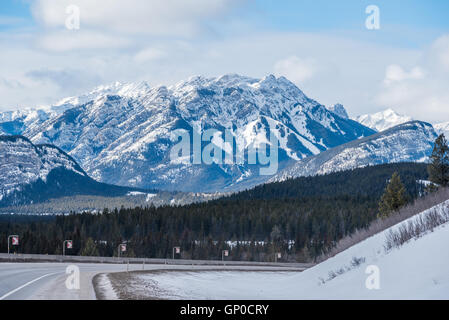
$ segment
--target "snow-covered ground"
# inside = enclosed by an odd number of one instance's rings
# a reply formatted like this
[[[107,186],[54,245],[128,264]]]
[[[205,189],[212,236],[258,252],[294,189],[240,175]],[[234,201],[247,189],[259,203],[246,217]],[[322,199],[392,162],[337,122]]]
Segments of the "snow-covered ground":
[[[119,298],[118,297],[112,286],[111,282],[107,274],[100,274],[99,277],[98,285],[97,289],[101,292],[103,300],[116,300]]]
[[[411,240],[399,248],[386,252],[384,248],[387,233],[391,230],[397,230],[401,224],[419,218],[430,211],[425,211],[356,245],[326,261],[301,273],[285,272],[189,272],[171,272],[156,274],[137,274],[142,285],[150,284],[158,286],[158,298],[175,299],[307,299],[449,299],[449,222],[416,239]],[[448,210],[449,200],[433,208],[439,210]],[[379,288],[366,288],[375,284],[377,271]],[[360,261],[359,265],[354,264],[354,257]]]

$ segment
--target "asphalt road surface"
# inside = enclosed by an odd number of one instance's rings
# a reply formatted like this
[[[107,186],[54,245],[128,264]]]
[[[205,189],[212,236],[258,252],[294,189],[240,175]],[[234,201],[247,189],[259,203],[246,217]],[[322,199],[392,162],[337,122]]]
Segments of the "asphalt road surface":
[[[96,298],[92,282],[93,277],[97,274],[102,273],[121,272],[125,271],[141,270],[165,270],[169,269],[182,270],[205,270],[216,269],[230,270],[234,269],[260,271],[269,271],[278,270],[281,268],[269,267],[257,267],[225,266],[221,267],[213,266],[163,265],[145,265],[131,264],[128,266],[125,264],[101,264],[79,263],[74,264],[68,263],[0,263],[0,300],[91,300]],[[80,271],[80,289],[68,289],[66,285],[66,281],[69,276],[66,272],[67,267],[71,265],[76,265]],[[288,271],[290,268],[282,268],[283,271]]]

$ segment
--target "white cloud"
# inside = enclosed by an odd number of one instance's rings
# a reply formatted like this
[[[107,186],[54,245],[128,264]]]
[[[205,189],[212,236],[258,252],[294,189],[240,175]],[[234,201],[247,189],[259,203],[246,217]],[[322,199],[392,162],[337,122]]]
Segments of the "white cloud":
[[[405,71],[404,68],[398,65],[391,65],[386,68],[384,81],[377,98],[378,104],[390,107],[399,112],[410,115],[416,119],[434,122],[449,121],[449,56],[449,36],[442,36],[433,42],[429,49],[423,52],[421,59],[415,63],[423,66],[416,66],[409,68],[409,72]]]
[[[401,66],[397,65],[393,64],[395,65],[389,65],[386,69],[386,73],[385,77],[384,82],[387,86],[395,82],[400,82],[405,80],[409,80],[416,79],[414,80],[422,79],[424,76],[424,71],[419,67],[415,67],[409,72],[405,71]]]
[[[274,66],[274,71],[277,76],[284,76],[298,85],[301,85],[305,81],[313,77],[317,70],[317,65],[314,59],[302,59],[296,56],[291,56],[285,59],[277,61]]]
[[[68,90],[72,96],[90,89],[91,80],[76,86],[69,86],[64,90],[48,81],[44,83],[26,76],[30,71],[38,69],[59,70],[79,70],[85,74],[95,74],[95,84],[147,80],[153,85],[171,84],[194,75],[216,76],[227,73],[237,73],[254,77],[262,77],[274,72],[278,74],[283,69],[287,78],[297,82],[299,86],[308,96],[326,105],[332,105],[339,101],[346,106],[349,114],[356,115],[377,111],[379,107],[376,100],[376,88],[384,79],[386,66],[397,60],[411,65],[419,58],[420,52],[415,50],[386,47],[346,38],[326,35],[318,33],[287,33],[283,32],[267,33],[261,31],[230,35],[226,37],[218,37],[187,39],[154,38],[150,40],[129,35],[123,40],[132,42],[118,45],[111,41],[96,41],[85,38],[87,43],[83,43],[83,34],[89,32],[81,28],[78,33],[81,40],[74,44],[69,40],[64,44],[64,35],[51,41],[53,34],[44,34],[48,40],[43,44],[37,40],[18,41],[12,46],[10,36],[2,39],[0,32],[0,46],[6,50],[0,50],[0,61],[8,61],[7,66],[2,67],[2,76],[7,79],[20,81],[26,84],[27,95],[18,96],[16,92],[4,88],[0,106],[5,109],[15,105],[18,99],[29,106],[54,102],[66,96]],[[71,37],[71,31],[67,31],[66,38]],[[32,43],[37,43],[39,48],[33,47]],[[91,46],[97,46],[97,49],[87,49]]]
[[[163,49],[155,48],[146,48],[136,53],[134,58],[137,63],[141,63],[159,59],[164,57],[166,54]]]
[[[91,72],[87,72],[81,69],[72,69],[66,68],[62,70],[56,69],[43,68],[30,71],[26,73],[27,77],[38,82],[51,82],[58,87],[64,91],[67,88],[76,88],[90,86],[90,87],[95,86],[95,84],[99,82],[98,76]],[[71,92],[67,92],[68,94]]]
[[[449,71],[449,35],[444,35],[437,39],[433,44],[430,56],[430,58],[435,58],[435,59],[445,70]]]
[[[245,0],[153,0],[149,1],[87,0],[36,0],[33,6],[33,14],[41,23],[36,30],[27,29],[22,33],[0,32],[0,61],[9,61],[3,64],[0,85],[0,108],[7,109],[23,104],[30,107],[54,102],[65,96],[80,94],[96,85],[115,82],[148,80],[152,85],[171,84],[195,74],[215,76],[227,73],[238,73],[254,77],[262,77],[270,73],[285,76],[297,84],[308,96],[326,105],[342,102],[351,116],[378,111],[388,107],[421,120],[449,120],[448,107],[449,35],[443,36],[432,43],[427,51],[390,46],[355,38],[318,33],[269,32],[231,27],[220,33],[204,33],[197,30],[210,30],[209,23],[216,26],[217,21],[226,16],[233,4]],[[81,29],[76,31],[65,30],[65,7],[69,4],[79,5],[81,10]]]
[[[229,11],[235,3],[242,2],[238,0],[112,0],[37,0],[33,4],[32,10],[35,18],[45,26],[50,28],[63,27],[68,16],[65,9],[70,5],[77,5],[80,10],[80,27],[106,30],[110,32],[158,35],[191,36],[200,30],[201,25],[205,19],[216,18]]]
[[[36,39],[36,45],[41,48],[46,50],[63,52],[66,51],[71,51],[77,49],[100,49],[123,48],[127,46],[131,43],[127,38],[109,35],[97,32],[81,31],[75,31],[64,30],[62,31],[48,33]]]

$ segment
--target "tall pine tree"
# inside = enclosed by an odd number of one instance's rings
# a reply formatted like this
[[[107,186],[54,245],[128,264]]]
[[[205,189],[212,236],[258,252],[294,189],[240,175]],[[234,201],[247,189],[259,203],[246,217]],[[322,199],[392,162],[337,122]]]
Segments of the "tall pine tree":
[[[382,196],[379,205],[379,217],[386,218],[394,212],[397,211],[407,203],[406,189],[401,181],[399,174],[396,172],[394,172],[391,179]]]
[[[432,182],[441,186],[446,187],[449,185],[449,148],[444,134],[441,134],[436,140],[432,154],[430,158],[430,163],[428,167],[429,178]]]

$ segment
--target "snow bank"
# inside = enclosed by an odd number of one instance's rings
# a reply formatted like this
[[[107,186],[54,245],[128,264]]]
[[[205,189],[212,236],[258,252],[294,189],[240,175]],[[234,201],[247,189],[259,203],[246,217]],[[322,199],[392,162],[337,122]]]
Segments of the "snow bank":
[[[100,274],[99,277],[97,285],[97,289],[100,293],[102,297],[103,300],[118,300],[118,296],[114,289],[110,280],[107,274]]]
[[[139,275],[142,285],[148,280],[155,281],[163,294],[160,298],[175,299],[302,299],[449,299],[449,222],[415,240],[411,240],[398,249],[386,252],[384,248],[387,233],[391,230],[396,230],[400,225],[427,213],[434,209],[439,210],[449,205],[449,200],[439,205],[390,228],[358,244],[322,263],[301,273],[285,272],[193,272],[187,273],[175,272]],[[379,269],[379,289],[368,289],[366,283],[371,274],[365,273],[370,265]]]

